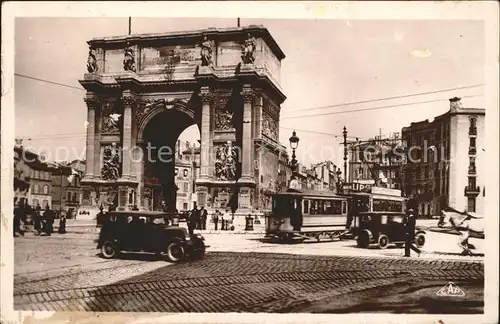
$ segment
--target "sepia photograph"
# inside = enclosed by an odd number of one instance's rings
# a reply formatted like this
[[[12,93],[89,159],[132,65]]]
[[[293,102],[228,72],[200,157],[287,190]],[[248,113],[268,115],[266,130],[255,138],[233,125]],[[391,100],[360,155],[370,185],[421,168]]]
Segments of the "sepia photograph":
[[[118,322],[143,323],[182,321],[180,317],[161,317],[162,312],[185,317],[185,321],[254,323],[286,321],[315,322],[365,322],[372,322],[465,323],[497,323],[499,311],[486,311],[498,303],[498,79],[498,18],[498,6],[493,3],[422,3],[389,11],[382,2],[355,6],[314,3],[270,4],[244,3],[192,3],[169,14],[170,3],[157,8],[134,2],[122,13],[117,4],[104,5],[87,3],[54,5],[62,12],[48,11],[53,3],[34,4],[27,15],[9,5],[9,21],[2,15],[2,55],[12,56],[2,64],[2,279],[13,317],[6,317],[6,303],[2,302],[2,323],[78,323]],[[3,38],[7,22],[11,36]],[[197,4],[208,10],[200,14]],[[274,314],[280,318],[259,317]]]

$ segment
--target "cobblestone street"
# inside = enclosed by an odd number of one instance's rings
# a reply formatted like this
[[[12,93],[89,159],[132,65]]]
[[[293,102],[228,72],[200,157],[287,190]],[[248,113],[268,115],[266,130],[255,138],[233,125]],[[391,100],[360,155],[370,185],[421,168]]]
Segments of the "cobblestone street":
[[[401,249],[374,250],[352,248],[354,241],[282,245],[261,242],[260,235],[215,234],[206,236],[210,247],[204,260],[173,264],[145,254],[126,254],[115,260],[100,259],[92,241],[96,234],[69,234],[62,236],[41,237],[29,236],[16,239],[14,294],[15,308],[19,310],[92,311],[230,312],[359,312],[366,303],[367,310],[376,311],[382,299],[369,297],[384,291],[394,292],[386,297],[400,299],[392,308],[385,305],[380,311],[401,312],[407,298],[415,312],[454,312],[475,313],[482,312],[484,269],[482,261],[474,257],[455,257],[451,260],[429,254],[420,258],[401,258]],[[465,289],[466,297],[443,298],[436,295],[437,291],[451,280]]]

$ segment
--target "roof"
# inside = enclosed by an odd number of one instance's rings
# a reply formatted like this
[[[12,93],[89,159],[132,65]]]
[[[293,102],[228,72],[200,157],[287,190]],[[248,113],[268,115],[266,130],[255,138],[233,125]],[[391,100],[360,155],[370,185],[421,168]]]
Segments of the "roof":
[[[288,189],[287,192],[278,194],[276,195],[289,196],[312,196],[324,198],[347,198],[344,196],[336,195],[335,193],[327,191],[306,190],[300,189]]]

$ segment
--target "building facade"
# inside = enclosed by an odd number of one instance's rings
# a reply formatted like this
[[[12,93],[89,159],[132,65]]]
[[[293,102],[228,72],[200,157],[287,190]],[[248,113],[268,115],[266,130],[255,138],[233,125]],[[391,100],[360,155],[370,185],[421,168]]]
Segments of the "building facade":
[[[413,124],[402,129],[402,138],[408,152],[408,161],[403,168],[403,193],[411,199],[421,215],[438,215],[442,209],[448,206],[461,211],[466,210],[470,212],[484,213],[485,183],[484,177],[486,173],[484,169],[485,141],[484,127],[485,123],[485,110],[476,108],[464,108],[459,98],[451,98],[449,111],[442,115],[435,117],[431,123],[427,120]]]
[[[54,169],[38,155],[25,149],[21,146],[14,146],[14,185],[15,193],[14,197],[16,202],[29,204],[31,207],[36,208],[39,206],[43,209],[47,207],[52,208],[52,184],[51,173]]]
[[[51,171],[52,187],[52,208],[55,210],[60,211],[65,213],[67,217],[76,217],[82,202],[82,191],[81,180],[83,176],[85,168],[85,161],[75,160],[70,162],[54,163],[52,173]]]
[[[357,187],[357,190],[367,190],[372,186],[383,187],[393,189],[400,189],[402,185],[401,175],[403,166],[405,163],[404,151],[402,147],[402,142],[399,133],[395,133],[387,138],[378,136],[363,142],[357,141],[349,146],[348,178],[353,187]]]

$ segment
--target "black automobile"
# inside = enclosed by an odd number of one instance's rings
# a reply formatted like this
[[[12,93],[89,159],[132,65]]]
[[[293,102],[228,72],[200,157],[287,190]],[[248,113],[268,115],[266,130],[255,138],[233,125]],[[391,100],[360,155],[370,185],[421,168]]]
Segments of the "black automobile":
[[[132,252],[148,252],[167,257],[170,262],[178,262],[187,258],[196,259],[200,259],[204,257],[206,247],[203,236],[194,234],[190,235],[185,228],[168,225],[172,215],[165,213],[148,211],[144,212],[138,211],[114,211],[106,213],[102,220],[102,226],[97,243],[97,249],[101,249],[101,256],[108,259],[117,257],[121,251]]]
[[[384,249],[388,247],[391,244],[401,247],[405,244],[406,234],[403,222],[405,214],[401,212],[361,212],[354,216],[351,228],[352,235],[356,238],[358,247],[365,248],[369,247],[370,244],[377,244],[379,248]],[[415,233],[415,237],[414,241],[417,247],[422,247],[425,243],[425,231],[417,229]]]

